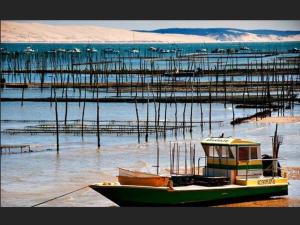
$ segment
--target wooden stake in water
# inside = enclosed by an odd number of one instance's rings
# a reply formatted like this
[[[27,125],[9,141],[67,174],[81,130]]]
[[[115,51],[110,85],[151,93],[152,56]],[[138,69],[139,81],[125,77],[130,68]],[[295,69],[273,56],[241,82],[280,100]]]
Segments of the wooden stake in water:
[[[166,125],[167,111],[167,101],[165,104],[165,108],[164,121],[164,141],[166,138]]]
[[[98,149],[100,146],[100,136],[99,121],[99,101],[97,101],[97,143]]]
[[[211,131],[211,110],[212,112],[211,107],[211,85],[210,83],[209,90],[209,131]]]
[[[148,142],[148,135],[149,121],[149,90],[148,88],[148,92],[147,105],[147,113],[146,126],[146,130],[145,141]],[[148,87],[149,89],[149,84]]]
[[[99,99],[98,101],[99,97],[99,93],[98,82],[98,75],[97,77],[97,145],[99,149],[100,145],[100,135],[99,120]]]
[[[159,173],[159,157],[160,159],[159,154],[160,154],[158,140],[157,143],[157,163],[156,165],[157,171],[156,170],[158,176]]]
[[[56,140],[57,150],[57,154],[59,151],[59,132],[58,117],[58,111],[57,102],[56,93],[55,95],[55,107],[56,123]]]
[[[86,87],[85,89],[85,94],[83,106],[82,113],[81,129],[81,135],[83,139],[84,131],[84,117],[86,102]]]
[[[187,174],[187,147],[185,142],[185,174]]]
[[[65,90],[65,96],[66,100],[65,105],[65,119],[64,123],[66,126],[67,122],[68,108],[68,91],[69,77],[69,73],[67,76],[67,84]]]
[[[185,120],[186,106],[187,102],[185,101],[184,105],[183,114],[183,120],[182,124],[183,128],[183,137],[185,140]]]
[[[175,98],[175,137],[177,141],[177,107],[176,96]]]
[[[153,101],[155,112],[155,128],[156,140],[158,140],[158,130],[157,119],[158,121],[157,116],[158,118],[157,113],[157,108],[155,99],[154,92],[152,92],[153,96]]]
[[[25,88],[22,88],[22,96],[21,107],[23,107],[23,103],[24,95]]]
[[[139,116],[137,104],[137,100],[135,98],[135,106],[136,112],[137,122],[138,136],[138,143],[140,143],[140,133],[139,120]]]
[[[193,89],[193,84],[192,87],[192,99],[190,111],[190,127],[189,132],[192,133],[193,121],[192,123],[193,119],[193,92],[194,94]]]

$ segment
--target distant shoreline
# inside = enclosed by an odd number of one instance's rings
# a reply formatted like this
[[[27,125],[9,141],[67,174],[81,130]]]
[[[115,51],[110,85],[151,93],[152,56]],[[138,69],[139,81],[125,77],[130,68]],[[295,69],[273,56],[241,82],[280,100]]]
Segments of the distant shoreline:
[[[262,118],[258,120],[256,120],[256,118],[251,119],[250,122],[263,123],[296,123],[300,122],[300,116],[283,116],[279,117],[268,117]]]
[[[266,44],[275,43],[300,43],[300,40],[297,40],[293,41],[264,41],[260,42],[254,41],[249,41],[245,42],[241,41],[226,41],[206,42],[154,42],[156,41],[150,42],[147,41],[143,42],[128,42],[124,41],[124,42],[117,41],[95,42],[69,42],[43,42],[45,41],[37,42],[1,42],[1,46],[3,44],[171,44],[169,45],[176,44],[233,44],[244,43],[242,44],[250,43],[248,44],[255,43],[268,43]]]
[[[64,43],[76,44],[87,43],[110,44],[182,44],[219,43],[250,43],[257,42],[272,43],[295,42],[300,41],[300,34],[284,35],[272,34],[264,35],[248,32],[239,32],[237,33],[227,29],[223,32],[215,33],[209,33],[200,35],[192,34],[184,34],[140,32],[123,29],[112,28],[96,26],[70,25],[65,26],[61,25],[52,25],[37,23],[22,23],[14,21],[1,21],[1,39],[2,43],[43,43],[47,44]]]

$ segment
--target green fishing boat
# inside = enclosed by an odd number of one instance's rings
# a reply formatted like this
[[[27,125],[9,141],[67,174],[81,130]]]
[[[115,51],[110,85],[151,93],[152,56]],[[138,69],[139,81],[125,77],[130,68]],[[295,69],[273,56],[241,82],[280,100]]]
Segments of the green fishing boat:
[[[222,202],[243,201],[248,199],[267,198],[274,196],[288,195],[288,180],[286,170],[279,164],[278,157],[278,149],[282,141],[276,134],[273,139],[273,157],[261,155],[260,144],[253,141],[227,137],[213,137],[204,139],[201,143],[205,154],[205,166],[201,169],[202,173],[200,174],[200,168],[195,167],[192,174],[171,174],[163,186],[152,185],[148,181],[147,185],[140,185],[144,183],[146,178],[140,175],[135,178],[136,182],[129,185],[125,183],[113,182],[103,182],[90,185],[90,187],[115,203],[120,206],[169,206],[192,205],[204,205],[217,204]],[[152,180],[159,179],[158,175],[153,175]],[[138,181],[143,178],[143,182]],[[147,174],[148,179],[150,174]]]
[[[252,186],[240,185],[226,185],[219,187],[208,187],[196,185],[190,185],[186,186],[169,188],[170,187],[154,187],[146,186],[124,185],[117,185],[115,184],[111,185],[95,184],[90,187],[100,193],[115,203],[120,206],[166,206],[195,205],[205,205],[216,204],[230,200],[245,200],[253,198],[264,198],[274,196],[287,195],[288,188],[286,184]],[[275,180],[270,182],[278,182]],[[266,180],[267,183],[271,181]]]

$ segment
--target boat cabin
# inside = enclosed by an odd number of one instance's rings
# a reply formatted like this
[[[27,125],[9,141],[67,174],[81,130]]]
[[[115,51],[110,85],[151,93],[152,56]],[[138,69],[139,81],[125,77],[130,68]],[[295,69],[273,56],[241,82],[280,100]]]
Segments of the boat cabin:
[[[260,144],[256,142],[248,140],[238,139],[230,137],[219,138],[213,137],[204,139],[201,143],[203,148],[206,156],[206,165],[203,171],[203,175],[210,177],[230,177],[230,183],[236,183],[236,179],[251,178],[257,178],[263,175]]]

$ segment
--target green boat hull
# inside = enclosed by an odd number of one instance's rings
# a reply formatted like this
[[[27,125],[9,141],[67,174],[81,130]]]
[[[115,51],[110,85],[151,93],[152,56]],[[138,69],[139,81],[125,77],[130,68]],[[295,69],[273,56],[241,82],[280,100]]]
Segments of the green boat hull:
[[[145,187],[128,185],[112,186],[105,186],[91,185],[90,187],[115,203],[120,206],[170,206],[203,205],[210,205],[219,204],[223,202],[242,201],[249,199],[266,198],[274,196],[288,195],[288,185],[280,185],[256,187],[249,186],[228,188],[213,188],[197,190],[190,189],[174,190],[170,190],[166,188]]]

